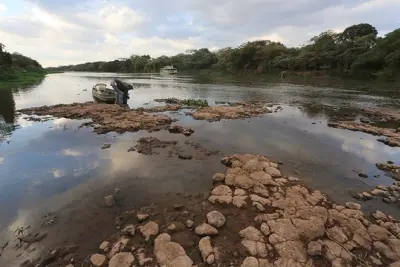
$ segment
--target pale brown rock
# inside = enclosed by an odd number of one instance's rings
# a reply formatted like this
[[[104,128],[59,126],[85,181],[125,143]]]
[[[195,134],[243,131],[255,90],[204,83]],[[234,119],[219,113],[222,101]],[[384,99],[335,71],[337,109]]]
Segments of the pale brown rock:
[[[383,241],[388,239],[390,234],[386,229],[374,224],[371,224],[368,229],[368,232],[373,242],[374,241]]]
[[[105,265],[107,259],[106,256],[105,256],[101,254],[94,254],[90,257],[90,261],[93,266],[100,267]]]
[[[195,228],[195,233],[200,236],[211,236],[216,235],[218,234],[218,230],[211,226],[211,225],[204,223]]]
[[[373,246],[376,251],[382,254],[389,259],[393,261],[399,261],[400,259],[400,254],[395,252],[391,248],[380,241],[377,241],[373,243]]]
[[[386,221],[388,219],[386,215],[382,212],[381,211],[377,211],[373,213],[372,216],[377,220],[381,220]]]
[[[208,223],[212,226],[216,227],[214,228],[219,228],[223,226],[224,225],[226,221],[225,217],[221,212],[217,211],[214,211],[210,212],[206,215]]]
[[[261,203],[263,205],[268,205],[272,202],[269,199],[263,198],[257,195],[253,194],[251,194],[250,197],[251,201]]]
[[[262,223],[261,227],[260,229],[262,233],[266,236],[268,236],[270,234],[270,230],[269,226],[265,223]]]
[[[275,178],[281,177],[281,172],[277,169],[273,167],[267,167],[263,170],[272,177]]]
[[[142,222],[149,218],[149,215],[144,213],[139,213],[136,215],[138,222]]]
[[[108,266],[111,267],[131,267],[134,263],[135,259],[133,255],[131,253],[127,252],[122,252],[117,254],[111,258]]]
[[[154,253],[158,262],[161,266],[172,267],[190,267],[193,265],[193,261],[187,256],[185,251],[182,246],[177,243],[171,241],[171,236],[165,233],[160,235],[155,239],[154,248]]]
[[[225,175],[221,173],[216,173],[215,175],[214,173],[213,180],[215,182],[223,182],[225,179]]]
[[[159,228],[158,224],[152,221],[150,221],[145,225],[141,227],[140,226],[140,231],[145,238],[146,241],[150,240],[150,239],[152,236],[156,236],[159,232]]]
[[[266,185],[271,184],[272,180],[273,182],[271,175],[270,175],[263,171],[258,171],[250,174],[250,178],[256,183],[263,184],[261,185]]]
[[[292,259],[298,262],[306,262],[307,260],[306,251],[302,242],[298,241],[288,241],[277,244],[274,246],[277,252],[282,258],[287,259]]]
[[[311,241],[308,245],[307,251],[308,255],[313,256],[318,256],[322,255],[322,247],[320,243],[313,241]]]
[[[127,245],[127,243],[131,240],[128,238],[123,236],[114,244],[108,256],[111,258],[112,257],[119,252],[125,249]]]
[[[258,252],[257,249],[257,242],[255,241],[250,240],[246,239],[244,239],[240,242],[250,255],[255,256],[256,256]]]
[[[106,241],[104,241],[104,243],[103,241],[99,247],[100,250],[106,252],[108,252],[111,246],[110,242]]]
[[[258,260],[256,258],[252,257],[246,257],[241,266],[242,267],[260,267],[259,264]]]
[[[264,242],[264,238],[261,232],[257,229],[254,227],[250,226],[240,231],[239,234],[241,237],[247,239],[247,240],[258,241]]]
[[[292,224],[291,220],[287,219],[279,219],[275,221],[268,221],[267,223],[270,228],[272,233],[274,233],[280,238],[281,242],[289,240],[297,240],[300,238],[300,234],[297,228]]]
[[[239,208],[240,208],[246,205],[247,204],[246,202],[246,198],[247,200],[248,196],[234,196],[233,199],[232,204]]]
[[[361,205],[357,203],[352,202],[348,202],[344,204],[346,205],[345,206],[350,209],[359,210],[361,210]]]
[[[325,228],[324,223],[321,219],[313,217],[309,220],[295,219],[292,220],[293,224],[297,229],[302,237],[307,239],[311,241],[319,237],[323,236],[325,232]]]
[[[240,188],[236,189],[235,188],[234,195],[235,196],[244,196],[246,195],[246,191]]]
[[[348,240],[347,236],[346,236],[341,228],[337,226],[335,226],[335,227],[327,229],[326,231],[329,236],[340,243],[342,243],[342,244],[348,241]]]
[[[199,242],[199,249],[201,253],[202,257],[204,261],[207,261],[207,258],[213,253],[213,249],[211,245],[211,240],[209,236],[202,238]]]

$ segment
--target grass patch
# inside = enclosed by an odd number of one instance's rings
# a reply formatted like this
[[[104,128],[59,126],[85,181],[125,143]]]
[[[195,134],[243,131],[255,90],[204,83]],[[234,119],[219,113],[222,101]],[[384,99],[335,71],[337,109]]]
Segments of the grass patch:
[[[209,106],[207,101],[206,100],[194,99],[184,99],[186,100],[181,100],[181,104],[186,106],[197,107],[207,107]]]
[[[4,73],[3,74],[0,80],[0,89],[8,89],[21,87],[33,85],[38,84],[43,80],[46,74],[45,70],[39,69],[34,69],[30,70],[15,70]]]

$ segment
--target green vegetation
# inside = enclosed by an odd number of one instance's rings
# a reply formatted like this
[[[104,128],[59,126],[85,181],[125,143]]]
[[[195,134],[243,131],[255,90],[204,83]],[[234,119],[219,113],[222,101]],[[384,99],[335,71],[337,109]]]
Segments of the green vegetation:
[[[16,87],[17,86],[25,86],[34,84],[38,83],[44,79],[46,72],[42,67],[37,61],[30,58],[22,55],[18,53],[11,54],[6,51],[4,45],[0,43],[0,89]]]
[[[186,100],[181,100],[181,104],[185,106],[192,107],[207,107],[209,106],[207,101],[206,100],[194,99],[184,99]]]
[[[314,37],[304,46],[291,48],[281,43],[264,40],[249,42],[243,44],[236,48],[226,47],[214,53],[205,48],[197,50],[189,50],[184,53],[169,57],[163,56],[154,59],[147,55],[142,56],[134,55],[129,58],[116,60],[109,62],[93,62],[76,65],[64,66],[48,69],[52,70],[77,71],[124,72],[158,72],[162,66],[173,64],[180,71],[209,69],[219,72],[235,74],[270,74],[310,76],[319,76],[334,75],[360,77],[373,77],[389,80],[399,79],[400,61],[400,28],[382,37],[378,37],[378,32],[372,25],[363,23],[351,26],[339,34],[329,30]]]

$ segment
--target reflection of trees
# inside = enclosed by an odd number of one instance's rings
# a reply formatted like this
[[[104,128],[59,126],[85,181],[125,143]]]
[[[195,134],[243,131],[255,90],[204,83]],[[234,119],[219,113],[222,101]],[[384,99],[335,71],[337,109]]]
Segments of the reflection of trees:
[[[6,90],[0,90],[0,116],[3,117],[4,121],[7,123],[14,123],[15,119],[15,103],[12,92],[11,90],[4,89]]]

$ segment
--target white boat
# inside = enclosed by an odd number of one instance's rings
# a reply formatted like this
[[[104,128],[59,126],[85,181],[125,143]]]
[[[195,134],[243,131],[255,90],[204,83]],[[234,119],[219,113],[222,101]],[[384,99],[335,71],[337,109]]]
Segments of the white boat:
[[[178,74],[178,72],[176,68],[175,68],[171,65],[172,66],[167,66],[163,67],[160,71],[160,74],[169,75],[174,75]]]
[[[103,101],[106,102],[115,102],[116,98],[116,94],[115,90],[108,88],[107,89],[107,85],[103,83],[98,83],[100,84],[96,84],[92,89],[92,96],[97,100]]]

